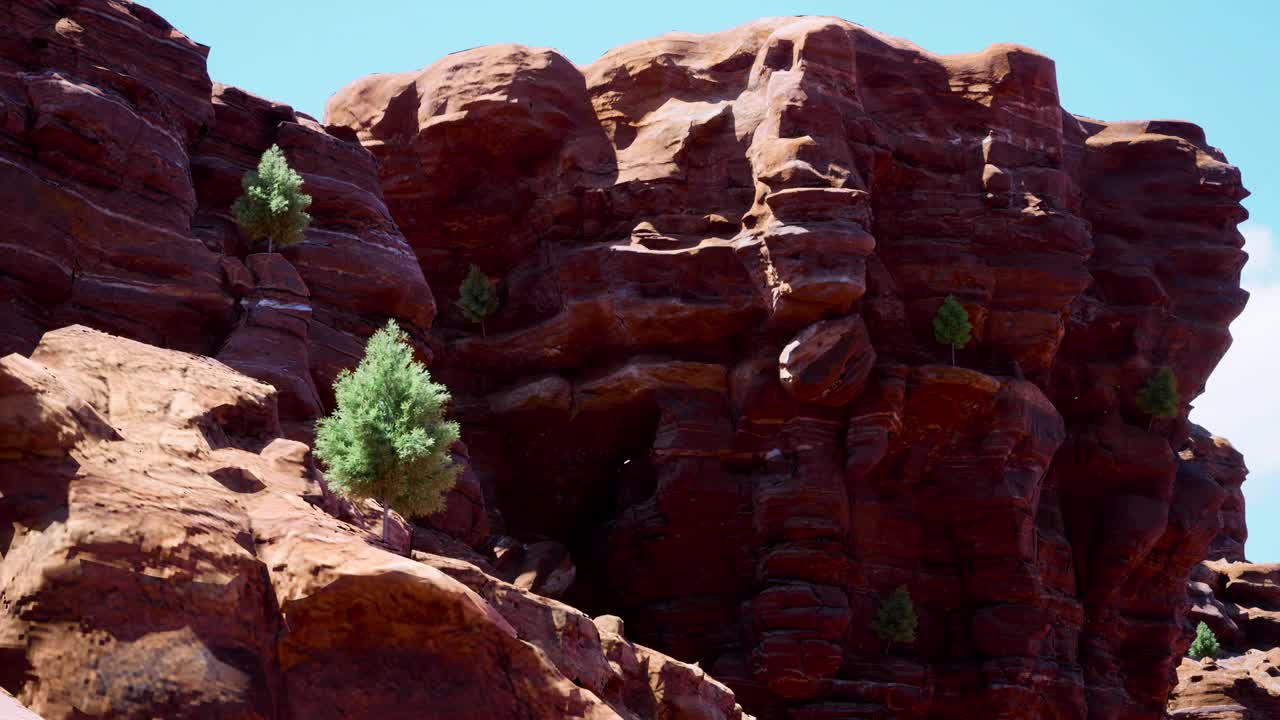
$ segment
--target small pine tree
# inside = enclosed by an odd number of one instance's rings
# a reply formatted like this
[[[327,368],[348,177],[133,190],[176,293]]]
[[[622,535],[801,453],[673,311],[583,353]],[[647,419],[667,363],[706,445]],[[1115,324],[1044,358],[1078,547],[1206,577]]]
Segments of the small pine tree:
[[[952,295],[948,295],[940,307],[933,320],[933,326],[936,340],[940,343],[951,347],[951,364],[955,366],[955,350],[969,344],[972,329],[967,312],[964,308]]]
[[[499,303],[495,286],[477,265],[472,264],[460,288],[460,293],[458,305],[463,314],[471,321],[481,325],[482,336],[486,336],[484,321],[498,309]]]
[[[1197,660],[1217,657],[1221,651],[1221,647],[1215,635],[1205,622],[1200,622],[1196,629],[1196,635],[1188,650],[1188,656]]]
[[[1138,391],[1136,402],[1139,409],[1150,416],[1148,430],[1156,418],[1167,419],[1177,417],[1180,410],[1180,399],[1177,387],[1176,377],[1170,368],[1162,367],[1148,379],[1144,386]]]
[[[274,145],[262,155],[256,170],[247,171],[242,180],[243,194],[233,203],[232,210],[241,229],[254,243],[265,238],[268,242],[268,252],[274,252],[274,246],[286,247],[302,240],[312,218],[305,212],[313,200],[310,196],[301,192],[302,177],[290,168],[283,153],[278,146]]]
[[[452,460],[449,449],[459,436],[458,424],[445,419],[444,412],[451,395],[443,385],[432,382],[427,368],[413,359],[407,335],[392,320],[369,339],[364,357],[354,371],[344,370],[335,381],[336,409],[317,423],[315,454],[327,468],[326,479],[335,491],[349,498],[376,498],[383,506],[383,542],[387,540],[387,523],[390,508],[408,515],[429,515],[442,508],[445,494],[452,488],[461,469]]]
[[[879,638],[885,641],[885,653],[893,643],[913,643],[916,638],[917,619],[909,592],[905,586],[900,586],[882,603],[872,623],[872,628]]]

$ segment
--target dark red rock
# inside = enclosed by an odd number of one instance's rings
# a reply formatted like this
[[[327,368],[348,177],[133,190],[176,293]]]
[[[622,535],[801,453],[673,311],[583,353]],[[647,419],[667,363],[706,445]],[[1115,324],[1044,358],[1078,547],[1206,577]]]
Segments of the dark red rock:
[[[472,465],[465,444],[458,442],[452,454],[453,460],[465,468],[455,481],[455,485],[446,496],[444,509],[432,516],[418,520],[473,548],[480,548],[488,541],[490,534],[490,521],[480,480]]]
[[[798,401],[837,406],[847,404],[861,393],[875,361],[875,352],[861,317],[850,317],[817,323],[806,328],[784,347],[779,359],[779,374],[784,388]]]
[[[232,322],[232,300],[223,292],[219,258],[191,236],[190,223],[196,200],[190,181],[190,145],[213,116],[208,100],[211,87],[205,68],[207,49],[186,38],[142,6],[76,2],[58,8],[43,3],[17,2],[0,9],[0,114],[15,121],[0,124],[0,206],[24,210],[0,214],[1,253],[0,294],[8,308],[0,317],[1,352],[30,352],[45,329],[80,321],[149,341],[209,353]]]
[[[494,566],[498,575],[515,586],[547,597],[560,598],[576,579],[576,569],[567,550],[562,544],[550,540],[526,544],[504,537],[495,538],[494,552],[495,556]]]
[[[271,384],[277,389],[280,414],[287,419],[314,419],[324,414],[321,400],[311,376],[308,349],[309,330],[312,322],[312,305],[308,289],[295,269],[283,255],[259,253],[248,256],[247,265],[255,286],[240,301],[241,322],[217,353],[217,359],[247,375]]]
[[[551,51],[503,45],[460,52],[420,71],[364,78],[331,98],[326,122],[346,127],[377,156],[388,205],[440,297],[450,297],[472,261],[498,280],[503,303],[484,337],[444,301],[433,345],[436,374],[454,387],[487,502],[515,537],[566,542],[579,571],[567,598],[625,619],[633,633],[679,657],[700,660],[764,717],[913,717],[1160,718],[1187,605],[1185,578],[1226,524],[1224,553],[1243,540],[1237,499],[1242,469],[1178,419],[1150,424],[1133,399],[1154,368],[1171,365],[1189,402],[1226,348],[1228,323],[1240,310],[1240,176],[1194,125],[1169,121],[1110,123],[1075,117],[1060,108],[1053,62],[1014,44],[945,57],[831,18],[777,18],[706,36],[675,34],[623,46],[579,69]],[[916,674],[882,671],[884,647],[866,625],[882,597],[900,584],[910,588],[920,617],[920,641],[902,649]],[[948,294],[969,311],[974,336],[949,369],[930,322]]]
[[[395,318],[411,336],[421,341],[436,314],[431,292],[414,268],[414,257],[387,212],[376,180],[377,172],[372,157],[359,146],[329,134],[322,127],[285,106],[215,82],[210,100],[215,117],[210,129],[193,148],[193,179],[200,202],[194,221],[196,234],[215,251],[242,257],[253,250],[236,228],[229,208],[240,193],[240,178],[273,143],[280,146],[290,163],[304,178],[303,190],[314,198],[309,211],[313,219],[304,242],[282,250],[310,294],[312,309],[310,333],[304,340],[310,379],[289,368],[296,384],[314,384],[322,401],[332,402],[331,385],[340,369],[354,365],[362,355],[364,341],[388,317]]]
[[[356,143],[340,139],[289,108],[210,81],[204,65],[208,49],[187,38],[140,5],[80,0],[56,5],[34,2],[8,3],[0,17],[0,205],[25,210],[0,217],[0,236],[23,241],[0,241],[0,352],[29,352],[46,329],[79,322],[151,343],[214,355],[241,323],[235,303],[251,289],[233,263],[252,252],[234,226],[229,206],[240,193],[239,178],[271,144],[279,144],[305,179],[304,190],[313,195],[313,224],[306,241],[286,252],[312,293],[316,331],[303,340],[307,357],[291,352],[290,367],[272,378],[293,388],[315,384],[326,400],[336,373],[360,357],[364,338],[393,316],[418,340],[425,357],[425,335],[435,313],[430,290],[414,268],[416,260],[384,206],[372,157]],[[311,397],[290,414],[314,414],[319,408]]]

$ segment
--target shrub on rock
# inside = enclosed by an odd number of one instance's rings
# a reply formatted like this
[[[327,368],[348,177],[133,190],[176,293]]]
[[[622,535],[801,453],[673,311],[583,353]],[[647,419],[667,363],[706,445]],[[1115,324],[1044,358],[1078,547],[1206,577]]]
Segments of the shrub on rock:
[[[1170,368],[1163,367],[1150,377],[1144,386],[1139,390],[1136,400],[1136,404],[1141,411],[1149,415],[1152,421],[1157,418],[1168,419],[1177,417],[1180,410],[1180,399],[1177,387],[1176,377]]]
[[[485,334],[484,321],[498,309],[499,302],[495,285],[483,272],[478,266],[472,264],[460,288],[460,296],[458,302],[459,308],[468,320],[481,325],[482,335]]]
[[[1200,622],[1196,629],[1196,636],[1188,650],[1188,656],[1197,660],[1217,657],[1221,651],[1221,647],[1215,635],[1206,623]]]
[[[390,508],[407,515],[428,515],[442,509],[446,493],[452,488],[462,468],[453,462],[449,449],[460,435],[457,423],[444,418],[450,395],[446,387],[432,381],[426,367],[413,359],[407,335],[391,321],[369,339],[365,355],[354,372],[344,369],[335,382],[336,407],[331,415],[318,421],[315,448],[317,458],[325,465],[329,486],[340,494],[354,499],[373,498],[383,505],[383,541],[387,541],[387,522]]]
[[[268,252],[274,252],[275,245],[283,248],[301,241],[312,218],[306,211],[313,199],[301,191],[302,177],[290,168],[284,155],[278,146],[274,145],[264,152],[256,169],[246,173],[242,180],[243,194],[234,202],[232,209],[241,230],[254,242],[264,239],[268,240]]]
[[[969,321],[968,313],[952,295],[948,295],[940,307],[933,321],[933,326],[936,340],[940,343],[951,347],[951,364],[955,366],[955,350],[966,346],[971,338],[972,327]]]
[[[872,628],[878,637],[886,642],[886,652],[893,643],[911,644],[916,640],[917,619],[909,592],[905,586],[900,586],[882,603],[872,623]]]

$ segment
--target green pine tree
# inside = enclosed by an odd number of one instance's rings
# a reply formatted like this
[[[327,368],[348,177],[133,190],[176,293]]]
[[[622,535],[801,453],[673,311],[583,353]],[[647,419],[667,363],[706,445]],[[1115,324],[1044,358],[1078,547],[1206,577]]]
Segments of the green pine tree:
[[[1177,387],[1176,377],[1170,368],[1164,366],[1151,376],[1137,394],[1136,403],[1139,409],[1150,416],[1148,430],[1156,418],[1168,419],[1177,417],[1180,411],[1180,399]]]
[[[262,155],[256,170],[247,171],[242,180],[243,194],[233,203],[232,210],[241,229],[254,243],[265,238],[268,242],[268,252],[274,252],[274,246],[286,247],[302,240],[312,218],[305,211],[312,201],[310,196],[301,192],[302,177],[290,168],[283,153],[278,146],[274,145]]]
[[[1217,657],[1221,651],[1221,647],[1213,632],[1204,622],[1200,622],[1196,629],[1196,635],[1188,650],[1188,656],[1197,660],[1202,660],[1206,657],[1211,658]]]
[[[493,314],[498,308],[499,304],[495,285],[483,272],[478,266],[472,264],[460,288],[458,306],[466,318],[481,325],[482,336],[487,336],[484,323],[486,318]]]
[[[916,638],[917,619],[908,589],[904,586],[900,586],[882,603],[872,623],[872,628],[878,637],[886,642],[885,651],[887,653],[892,643],[913,643]]]
[[[445,409],[451,395],[443,385],[431,381],[429,371],[413,358],[407,335],[392,320],[368,340],[365,355],[354,372],[345,369],[335,381],[336,409],[317,423],[315,454],[326,467],[326,478],[332,490],[348,498],[374,498],[383,505],[383,541],[387,541],[387,523],[390,508],[407,515],[430,515],[443,507],[445,494],[452,488],[461,469],[452,460],[449,449],[459,436],[458,424],[445,419]]]
[[[933,327],[936,341],[951,347],[951,364],[955,366],[955,351],[969,343],[972,329],[967,312],[964,308],[952,295],[948,295],[940,307],[933,320]]]

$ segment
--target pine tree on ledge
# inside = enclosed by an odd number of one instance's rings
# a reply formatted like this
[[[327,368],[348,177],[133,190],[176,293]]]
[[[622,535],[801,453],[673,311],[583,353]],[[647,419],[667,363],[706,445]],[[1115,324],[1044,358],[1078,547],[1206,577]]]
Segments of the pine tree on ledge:
[[[445,409],[451,395],[443,385],[432,382],[428,370],[414,359],[408,336],[391,321],[369,339],[364,357],[354,371],[342,370],[334,384],[336,406],[331,415],[317,422],[315,454],[325,467],[328,486],[339,494],[352,499],[375,498],[383,507],[382,541],[387,542],[389,513],[392,508],[406,515],[429,515],[443,508],[445,495],[453,486],[462,468],[454,463],[449,450],[460,434],[457,423],[445,419]]]
[[[1180,398],[1177,387],[1176,377],[1170,368],[1163,367],[1153,374],[1139,391],[1136,398],[1137,407],[1144,413],[1150,416],[1148,432],[1156,418],[1169,419],[1177,417],[1180,411]]]
[[[242,179],[242,194],[231,207],[241,230],[254,242],[264,239],[268,240],[268,252],[274,252],[275,246],[286,247],[302,241],[312,218],[305,212],[313,200],[310,196],[301,192],[302,177],[290,168],[283,153],[278,146],[272,145],[262,156],[256,169],[247,172]]]
[[[486,318],[493,314],[498,308],[499,304],[497,293],[494,283],[488,278],[478,266],[472,264],[460,288],[460,293],[458,305],[464,316],[472,322],[480,324],[482,332],[482,337],[487,336],[484,323]]]
[[[880,639],[885,641],[885,652],[887,653],[892,643],[912,643],[916,640],[917,619],[909,592],[905,586],[900,586],[882,603],[872,623],[872,629]]]
[[[940,343],[951,347],[951,365],[955,366],[955,350],[969,344],[972,329],[967,312],[961,304],[952,295],[948,295],[940,307],[933,320],[933,327],[936,340]]]
[[[1221,652],[1221,647],[1213,632],[1206,623],[1201,622],[1197,625],[1195,638],[1188,650],[1188,656],[1197,660],[1202,660],[1206,658],[1216,658]]]

